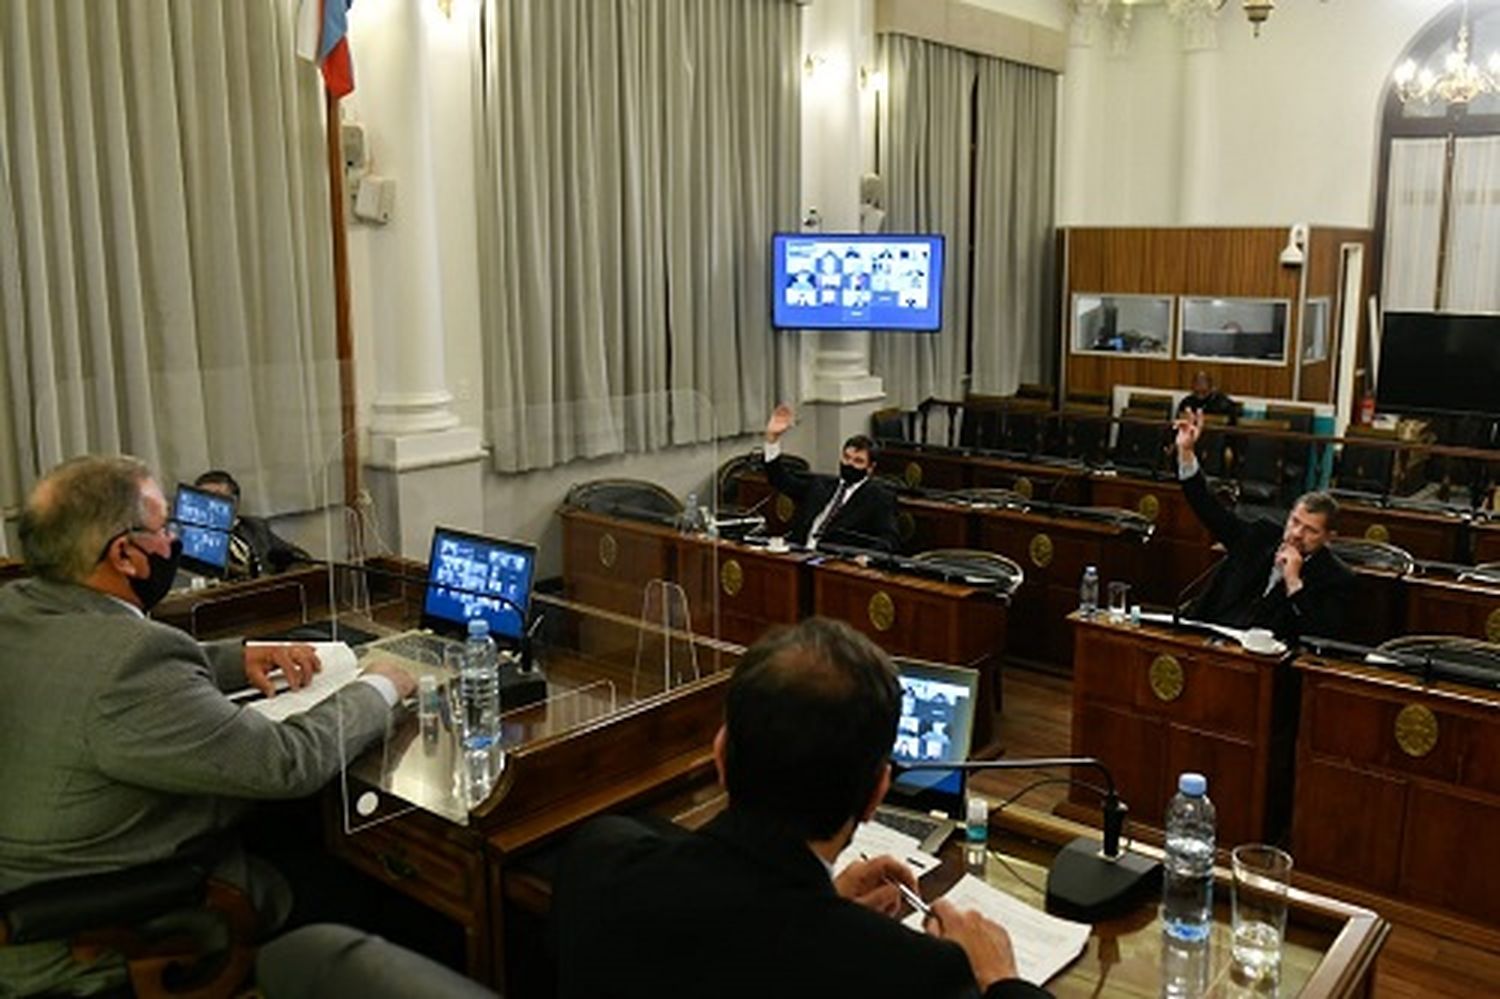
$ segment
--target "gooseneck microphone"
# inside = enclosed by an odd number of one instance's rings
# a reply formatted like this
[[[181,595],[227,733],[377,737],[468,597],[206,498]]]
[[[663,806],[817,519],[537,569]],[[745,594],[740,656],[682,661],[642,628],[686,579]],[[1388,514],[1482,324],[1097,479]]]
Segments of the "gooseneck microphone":
[[[892,763],[897,772],[924,770],[976,772],[990,770],[1067,768],[1086,767],[1097,771],[1104,778],[1102,844],[1090,836],[1078,837],[1062,848],[1053,860],[1047,879],[1047,910],[1064,917],[1092,923],[1117,915],[1135,906],[1142,894],[1159,884],[1160,864],[1145,856],[1119,848],[1128,808],[1119,798],[1110,770],[1096,757],[1045,757],[956,762]]]

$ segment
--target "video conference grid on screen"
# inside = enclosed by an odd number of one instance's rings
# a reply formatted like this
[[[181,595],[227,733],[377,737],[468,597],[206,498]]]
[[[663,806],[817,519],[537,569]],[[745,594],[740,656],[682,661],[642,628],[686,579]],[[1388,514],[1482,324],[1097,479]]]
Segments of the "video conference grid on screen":
[[[893,754],[896,760],[903,762],[935,761],[952,762],[963,757],[964,749],[958,745],[958,724],[965,711],[960,707],[972,694],[967,686],[934,680],[913,678],[904,675],[899,678],[902,689],[902,706]]]
[[[774,325],[781,328],[934,331],[941,326],[942,237],[925,236],[858,238],[851,236],[778,236],[775,241]]]
[[[180,486],[176,497],[175,518],[180,524],[201,526],[221,531],[228,531],[233,527],[234,505],[232,500],[204,491]]]
[[[201,566],[223,569],[228,561],[229,532],[185,524],[180,527],[179,533],[182,546],[182,558],[190,564],[196,563]]]
[[[529,599],[533,561],[532,553],[465,537],[440,535],[434,545],[432,566],[426,600],[426,612],[433,616],[453,621],[483,617],[489,621],[491,633],[499,637],[520,638],[524,626],[523,615]],[[494,594],[511,602],[507,603],[480,594]]]

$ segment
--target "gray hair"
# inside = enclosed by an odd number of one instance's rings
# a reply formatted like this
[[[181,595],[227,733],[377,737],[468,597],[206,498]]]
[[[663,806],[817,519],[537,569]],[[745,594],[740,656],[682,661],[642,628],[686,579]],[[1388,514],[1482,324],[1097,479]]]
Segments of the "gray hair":
[[[32,492],[21,515],[18,529],[23,555],[30,570],[40,577],[63,582],[77,582],[87,577],[96,566],[107,543],[117,535],[142,523],[146,514],[141,487],[153,477],[148,467],[136,458],[123,456],[84,456],[64,462],[41,479]]]
[[[1324,516],[1326,525],[1330,527],[1334,525],[1339,509],[1339,505],[1336,499],[1327,492],[1319,491],[1312,491],[1304,494],[1298,499],[1297,504],[1302,506],[1310,514]]]

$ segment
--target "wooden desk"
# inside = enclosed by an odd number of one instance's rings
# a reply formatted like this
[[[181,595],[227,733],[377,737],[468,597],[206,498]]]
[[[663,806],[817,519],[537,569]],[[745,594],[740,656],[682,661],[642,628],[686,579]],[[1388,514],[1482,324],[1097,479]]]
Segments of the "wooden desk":
[[[1500,947],[1500,869],[1486,856],[1500,829],[1500,694],[1444,683],[1425,686],[1413,678],[1367,666],[1305,656],[1295,664],[1302,677],[1302,718],[1296,756],[1296,793],[1292,845],[1299,871],[1372,893],[1371,904],[1388,899],[1419,906],[1437,915],[1480,924],[1482,946]]]
[[[1463,536],[1466,530],[1464,522],[1455,516],[1438,513],[1381,508],[1350,501],[1340,503],[1337,528],[1342,536],[1390,543],[1403,549],[1418,559],[1457,563],[1467,561]]]
[[[1135,627],[1072,616],[1076,639],[1073,686],[1072,753],[1099,757],[1111,770],[1133,819],[1159,828],[1181,771],[1204,772],[1218,813],[1218,836],[1220,843],[1275,842],[1284,830],[1290,799],[1289,777],[1296,726],[1296,675],[1290,664],[1213,642],[1199,634],[1150,626]],[[1097,813],[1097,797],[1077,788],[1070,793],[1070,804]]]
[[[669,638],[628,618],[537,595],[535,602],[547,612],[550,631],[581,641],[579,647],[551,647],[543,653],[552,702],[505,715],[506,759],[499,781],[485,800],[471,805],[453,793],[451,737],[427,746],[415,732],[415,718],[405,718],[387,747],[369,752],[350,768],[347,794],[335,784],[325,795],[325,835],[331,851],[369,876],[400,891],[462,927],[465,937],[467,974],[512,995],[525,995],[538,965],[546,962],[543,948],[515,947],[505,886],[510,869],[528,854],[553,844],[584,820],[608,810],[633,807],[683,786],[712,781],[712,740],[721,721],[728,669],[743,649],[699,638],[699,664],[718,664],[718,670],[664,692],[657,669],[636,670],[634,656],[641,643]],[[365,816],[353,804],[371,790],[377,795],[378,809]],[[679,634],[669,640],[684,644],[690,639]],[[613,697],[604,694],[605,682],[613,684]]]
[[[1214,922],[1207,951],[1209,989],[1205,996],[1278,995],[1318,999],[1369,996],[1376,962],[1390,925],[1375,912],[1309,890],[1296,875],[1289,894],[1288,923],[1277,993],[1261,993],[1231,981],[1230,871],[1217,866]],[[1090,999],[1102,995],[1154,999],[1162,993],[1162,927],[1157,913],[1159,897],[1145,898],[1138,909],[1118,918],[1096,924],[1083,954],[1045,985],[1056,999]],[[1007,859],[1005,866],[991,859],[985,874],[988,883],[1038,908],[1044,900],[1034,886],[1044,883],[1048,864],[1060,847],[1078,835],[1098,835],[1085,826],[1018,807],[994,814],[991,820],[990,848]],[[955,876],[959,853],[955,848],[940,870],[923,879],[922,888],[929,898],[942,878]],[[1138,843],[1134,848],[1159,859],[1159,849]],[[1219,843],[1227,843],[1221,828]]]
[[[1492,522],[1473,526],[1471,535],[1472,561],[1477,564],[1500,562],[1500,522]]]
[[[1413,576],[1403,581],[1405,593],[1405,611],[1404,634],[1451,634],[1493,642],[1500,642],[1500,586]]]
[[[840,562],[818,564],[812,575],[813,613],[843,620],[867,635],[890,654],[969,667],[980,672],[978,698],[982,709],[976,713],[974,745],[982,751],[995,743],[1001,708],[1000,666],[1007,636],[1007,605],[987,590],[933,579],[903,576]]]
[[[1108,581],[1121,580],[1134,583],[1143,576],[1145,546],[1139,536],[1119,525],[1011,510],[982,510],[976,512],[976,547],[1006,555],[1024,568],[1026,580],[1012,598],[1012,615],[1028,625],[1010,637],[1008,646],[1012,654],[1048,663],[1065,670],[1073,661],[1073,631],[1065,623],[1066,616],[1078,607],[1079,582],[1087,565],[1098,567],[1102,603]]]
[[[1091,482],[1093,505],[1132,510],[1152,521],[1156,529],[1147,545],[1140,587],[1140,601],[1173,605],[1184,587],[1207,570],[1221,555],[1213,548],[1214,540],[1192,510],[1176,481],[1143,479],[1125,476],[1096,475]]]
[[[199,590],[173,590],[150,612],[153,619],[179,628],[200,639],[255,631],[267,633],[326,618],[329,613],[329,570],[326,566],[306,565],[281,574],[209,586]]]

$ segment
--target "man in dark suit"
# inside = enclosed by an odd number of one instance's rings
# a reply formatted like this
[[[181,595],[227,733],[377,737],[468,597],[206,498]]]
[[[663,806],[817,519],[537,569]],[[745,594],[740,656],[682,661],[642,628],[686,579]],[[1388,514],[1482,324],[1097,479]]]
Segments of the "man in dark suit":
[[[891,856],[857,861],[835,878],[832,865],[860,821],[868,819],[888,789],[901,694],[895,669],[884,652],[843,623],[814,618],[760,640],[737,666],[727,694],[725,720],[714,741],[714,755],[729,807],[696,834],[612,816],[581,829],[559,863],[551,914],[558,953],[559,994],[566,999],[711,995],[719,997],[820,996],[1027,999],[1047,993],[1017,979],[1009,938],[1001,926],[939,900],[921,933],[896,920],[902,904],[895,881],[917,890],[911,870]]]
[[[232,579],[256,578],[262,575],[284,572],[295,562],[311,558],[303,549],[275,534],[267,520],[244,514],[238,507],[241,496],[241,486],[228,471],[214,469],[201,474],[193,483],[194,487],[236,500],[236,520],[231,533],[227,575]]]
[[[780,439],[793,424],[795,416],[790,406],[781,403],[775,410],[767,423],[764,459],[767,476],[772,487],[796,501],[796,511],[789,526],[789,540],[812,547],[824,543],[895,552],[900,540],[895,497],[883,483],[872,481],[876,462],[876,445],[868,436],[854,435],[844,443],[838,477],[808,474],[788,469],[780,460]]]
[[[1308,492],[1297,501],[1282,527],[1268,520],[1244,520],[1220,504],[1210,493],[1194,451],[1203,427],[1202,412],[1186,411],[1177,423],[1178,463],[1183,492],[1201,522],[1228,551],[1191,615],[1240,628],[1265,627],[1285,641],[1294,642],[1302,636],[1339,637],[1344,603],[1351,595],[1353,574],[1328,547],[1338,503],[1325,492]]]
[[[1181,417],[1188,412],[1205,413],[1227,417],[1232,424],[1238,415],[1238,406],[1230,397],[1217,389],[1211,376],[1205,371],[1199,371],[1194,375],[1192,391],[1182,399],[1178,406],[1177,415]]]

